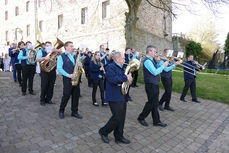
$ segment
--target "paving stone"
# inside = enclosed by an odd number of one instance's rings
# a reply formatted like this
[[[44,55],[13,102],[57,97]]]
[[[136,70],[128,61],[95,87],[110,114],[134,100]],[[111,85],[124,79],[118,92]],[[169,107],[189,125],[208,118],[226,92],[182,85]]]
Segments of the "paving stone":
[[[131,140],[131,144],[126,145],[115,143],[113,134],[109,134],[110,144],[104,144],[98,133],[99,128],[105,125],[111,115],[109,107],[94,107],[91,103],[91,97],[92,89],[87,87],[87,82],[84,76],[82,77],[81,92],[82,96],[79,101],[79,111],[84,117],[81,121],[71,117],[71,110],[70,101],[65,110],[65,118],[62,120],[58,118],[58,112],[63,90],[62,87],[62,77],[57,77],[53,100],[57,105],[47,105],[43,107],[39,105],[40,87],[40,77],[35,74],[34,87],[35,97],[27,94],[25,97],[21,96],[21,92],[17,84],[12,81],[12,73],[0,73],[0,77],[7,75],[10,79],[2,81],[0,78],[0,88],[4,90],[0,94],[0,152],[7,153],[40,153],[44,152],[53,153],[75,153],[79,152],[94,153],[102,152],[115,153],[154,153],[158,152],[177,153],[188,153],[195,152],[203,146],[207,146],[202,151],[218,153],[225,153],[229,152],[229,127],[227,121],[229,114],[229,105],[219,103],[209,100],[205,100],[201,99],[202,104],[194,104],[189,102],[180,104],[179,100],[180,94],[173,92],[171,100],[171,104],[177,110],[174,112],[165,111],[159,112],[162,121],[168,123],[167,128],[153,127],[151,115],[145,119],[149,123],[149,127],[143,127],[138,123],[137,118],[147,100],[144,85],[139,84],[139,88],[131,88],[130,92],[133,102],[128,103],[124,134],[125,137]],[[98,91],[97,95],[98,103],[100,95]],[[191,97],[187,95],[187,100],[190,101]],[[160,90],[160,97],[164,91]]]

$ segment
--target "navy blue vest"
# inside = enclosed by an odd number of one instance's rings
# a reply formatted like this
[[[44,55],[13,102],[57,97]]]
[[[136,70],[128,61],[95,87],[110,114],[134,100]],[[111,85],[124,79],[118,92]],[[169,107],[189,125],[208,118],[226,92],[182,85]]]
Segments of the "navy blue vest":
[[[15,53],[14,55],[15,59],[15,63],[19,63],[18,57],[19,53]]]
[[[42,57],[45,57],[47,54],[47,52],[45,51],[46,50],[41,48],[40,50],[42,51]]]
[[[147,83],[151,83],[155,85],[158,85],[160,80],[160,79],[159,75],[155,76],[149,72],[149,70],[144,66],[144,62],[147,60],[150,60],[155,67],[156,69],[157,67],[156,62],[152,60],[147,57],[146,57],[144,61],[143,62],[143,66],[144,78],[144,82]]]
[[[163,70],[161,74],[161,77],[166,78],[171,78],[172,76],[172,70],[171,70],[167,72]],[[163,61],[165,62],[164,59]],[[171,65],[170,64],[170,66],[171,66]]]
[[[26,61],[27,59],[23,60],[21,60],[21,66],[26,66],[27,65]],[[26,50],[25,49],[21,49],[22,52],[23,50],[23,56],[26,56]]]
[[[72,74],[74,70],[74,66],[72,62],[69,58],[68,55],[67,55],[64,53],[61,54],[61,55],[63,62],[63,68],[67,73]],[[76,58],[78,57],[74,56],[74,60],[76,60]]]

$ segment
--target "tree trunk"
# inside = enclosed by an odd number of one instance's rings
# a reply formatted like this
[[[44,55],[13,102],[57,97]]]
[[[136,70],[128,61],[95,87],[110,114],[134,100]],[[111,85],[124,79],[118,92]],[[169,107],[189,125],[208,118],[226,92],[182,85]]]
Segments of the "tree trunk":
[[[125,33],[126,43],[126,47],[135,47],[134,36],[136,33],[137,28],[136,27],[137,19],[138,21],[137,15],[138,9],[142,0],[126,0],[126,1],[128,5],[129,11],[130,12],[126,13],[126,20]]]

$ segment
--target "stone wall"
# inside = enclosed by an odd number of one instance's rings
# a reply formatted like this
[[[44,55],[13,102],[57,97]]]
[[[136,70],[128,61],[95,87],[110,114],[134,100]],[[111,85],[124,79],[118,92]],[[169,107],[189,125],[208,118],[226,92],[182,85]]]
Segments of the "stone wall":
[[[137,32],[135,36],[136,45],[135,47],[139,50],[143,50],[145,51],[146,46],[151,44],[157,47],[160,52],[166,48],[172,49],[172,20],[171,16],[164,12],[153,7],[144,0],[143,0],[140,6],[138,11],[138,15],[137,28],[138,28]],[[166,32],[169,36],[163,37]],[[158,0],[154,0],[156,4],[156,2]],[[164,18],[163,18],[165,15],[165,21]],[[166,23],[166,28],[165,26]]]
[[[125,29],[126,19],[125,12],[128,12],[128,7],[125,0],[110,0],[110,17],[105,19],[102,18],[102,3],[108,0],[41,0],[41,3],[37,0],[38,3],[37,8],[37,22],[39,27],[39,21],[43,21],[43,30],[41,34],[44,40],[53,42],[57,37],[63,41],[72,40],[77,48],[81,43],[93,50],[98,50],[99,44],[109,44],[109,48],[121,51],[124,51],[126,46],[125,33]],[[18,35],[18,42],[23,38],[23,41],[32,40],[30,41],[35,42],[35,0],[17,0],[18,1],[8,0],[8,5],[5,5],[5,1],[1,0],[0,3],[0,24],[0,32],[1,36],[0,38],[1,44],[6,44],[5,35],[5,31],[8,31],[9,35],[9,40],[12,44],[15,38],[15,28],[21,29],[22,33]],[[164,38],[164,18],[163,20],[164,13],[152,7],[143,0],[138,12],[137,31],[133,38],[136,42],[134,46],[129,46],[135,48],[140,51],[145,50],[146,46],[150,44],[157,46],[159,50],[171,47],[171,34],[172,24],[169,16],[166,17],[166,31],[169,35]],[[87,24],[81,24],[81,9],[86,7],[88,8]],[[58,30],[58,15],[63,14],[63,26]],[[30,35],[26,36],[26,26],[30,24]],[[29,12],[26,12],[26,1],[30,1]],[[19,16],[15,16],[15,7],[19,6]],[[7,9],[9,13],[7,22],[5,20],[5,12]]]

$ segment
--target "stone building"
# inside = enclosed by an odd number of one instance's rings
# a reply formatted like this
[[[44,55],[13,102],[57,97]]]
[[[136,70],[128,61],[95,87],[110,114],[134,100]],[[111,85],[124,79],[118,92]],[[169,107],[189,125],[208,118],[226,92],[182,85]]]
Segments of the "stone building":
[[[128,7],[125,0],[0,0],[0,39],[1,45],[6,45],[13,42],[22,40],[25,41],[29,40],[33,42],[37,39],[41,39],[37,34],[37,30],[39,30],[44,41],[50,40],[52,43],[57,37],[63,41],[72,40],[77,47],[83,44],[93,50],[98,50],[98,46],[105,43],[105,47],[112,49],[123,51],[126,46],[126,42],[125,33],[128,32],[125,27],[126,23],[126,12],[128,12]],[[172,49],[172,21],[171,16],[151,6],[144,0],[142,2],[138,11],[137,30],[134,39],[134,45],[128,47],[134,47],[140,51],[144,51],[147,45],[152,44],[158,47],[159,50],[163,50],[164,48],[168,48]]]

